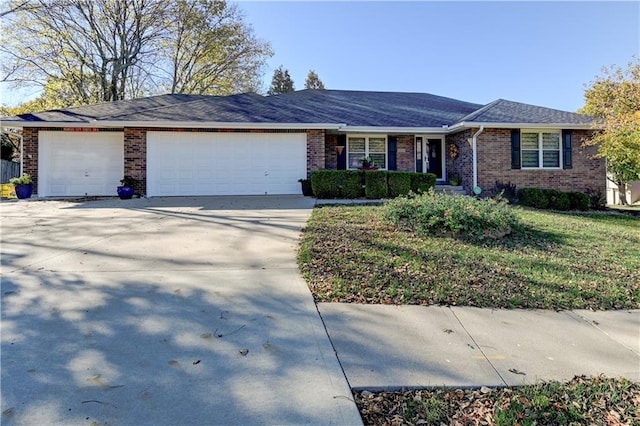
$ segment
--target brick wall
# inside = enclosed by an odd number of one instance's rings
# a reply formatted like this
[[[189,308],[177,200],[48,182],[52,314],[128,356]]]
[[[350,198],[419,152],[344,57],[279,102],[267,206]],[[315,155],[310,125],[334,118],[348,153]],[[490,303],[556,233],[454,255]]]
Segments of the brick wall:
[[[549,170],[541,169],[533,170],[511,169],[511,146],[509,129],[486,129],[478,138],[478,184],[485,190],[495,187],[496,181],[515,184],[517,188],[530,187],[546,188],[562,190],[580,190],[591,189],[606,192],[606,177],[605,161],[601,159],[594,159],[593,155],[597,152],[597,147],[583,147],[582,142],[590,136],[590,132],[574,130],[572,135],[573,157],[573,168],[562,170]]]
[[[461,184],[470,195],[473,189],[473,158],[471,138],[477,129],[474,130],[469,130],[446,136],[445,141],[445,152],[442,154],[446,156],[446,166],[447,174],[455,174],[460,177]],[[457,146],[458,154],[457,158],[452,158],[450,154],[450,147],[453,145]],[[448,175],[444,177],[448,180]]]
[[[325,131],[314,129],[312,130],[307,130],[307,175],[310,176],[310,171],[324,169],[326,165],[325,162],[325,155],[326,151],[325,146]]]
[[[399,135],[397,138],[397,171],[406,171],[413,172],[416,170],[415,165],[416,165],[415,158],[415,135]]]
[[[38,157],[39,147],[38,136],[39,128],[24,127],[23,130],[23,172],[31,175],[33,179],[33,188],[34,194],[37,194],[38,184],[38,166],[39,162]]]
[[[336,148],[338,141],[338,135],[325,135],[325,164],[324,168],[327,169],[333,169],[331,170],[337,169],[337,155]]]
[[[124,128],[124,175],[134,177],[138,182],[136,190],[143,194],[147,194],[147,174],[146,169],[147,163],[146,159],[147,147],[146,134],[149,129],[137,128]]]

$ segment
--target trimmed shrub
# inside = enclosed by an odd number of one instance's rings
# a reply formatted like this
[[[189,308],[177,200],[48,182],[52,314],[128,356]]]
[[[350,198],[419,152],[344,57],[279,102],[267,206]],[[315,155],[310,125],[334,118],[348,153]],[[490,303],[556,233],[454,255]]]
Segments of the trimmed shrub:
[[[495,196],[506,199],[512,204],[516,204],[518,199],[517,194],[517,190],[516,185],[511,183],[512,182],[504,183],[496,180],[495,185],[494,193],[495,191]]]
[[[429,191],[430,189],[435,188],[436,180],[436,175],[431,173],[423,173],[411,172],[411,191],[417,194],[425,193]]]
[[[596,210],[605,210],[607,205],[607,200],[605,195],[599,190],[588,189],[584,192],[590,197],[590,208]]]
[[[583,192],[577,191],[571,191],[567,193],[569,198],[570,205],[570,209],[575,210],[587,211],[590,207],[590,200],[589,195]]]
[[[492,199],[478,199],[459,195],[437,194],[432,191],[420,195],[396,198],[386,203],[383,209],[383,217],[400,228],[414,232],[417,236],[439,235],[463,236],[477,238],[499,238],[511,233],[513,229],[519,226],[519,221],[512,208],[505,202]]]
[[[387,171],[364,171],[365,179],[365,197],[369,199],[378,199],[387,198],[388,196]]]
[[[565,211],[570,209],[570,202],[569,197],[567,193],[562,191],[551,189],[542,190],[546,196],[548,200],[548,208],[556,210]]]
[[[411,173],[405,172],[392,171],[388,173],[388,196],[392,198],[409,194],[411,191]]]
[[[340,183],[342,171],[336,170],[315,170],[311,172],[311,184],[313,193],[316,198],[338,198],[340,195]]]
[[[518,192],[519,203],[524,206],[532,207],[540,209],[545,209],[549,206],[549,201],[546,195],[542,189],[536,188],[521,188]]]
[[[357,170],[342,170],[342,180],[341,197],[350,199],[363,197],[364,193],[364,190],[362,186],[363,176],[361,171]]]

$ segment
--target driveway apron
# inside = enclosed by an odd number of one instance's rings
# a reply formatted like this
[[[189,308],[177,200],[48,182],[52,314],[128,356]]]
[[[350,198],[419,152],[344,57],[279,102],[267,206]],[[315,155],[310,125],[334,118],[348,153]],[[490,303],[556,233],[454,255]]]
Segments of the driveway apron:
[[[361,424],[348,386],[307,287],[297,271],[296,256],[299,235],[311,211],[314,200],[298,196],[270,197],[199,197],[80,201],[24,201],[2,203],[2,338],[2,425],[63,424],[119,425],[256,424]]]

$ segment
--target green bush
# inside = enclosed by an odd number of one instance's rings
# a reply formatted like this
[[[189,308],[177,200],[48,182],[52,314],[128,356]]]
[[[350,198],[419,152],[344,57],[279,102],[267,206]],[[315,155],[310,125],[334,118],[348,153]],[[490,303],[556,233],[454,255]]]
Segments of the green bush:
[[[341,197],[350,199],[359,198],[364,195],[364,190],[362,186],[363,178],[362,172],[358,170],[342,170],[342,180]]]
[[[336,170],[313,170],[311,173],[311,182],[313,194],[316,198],[336,198],[340,197],[340,180],[342,171]]]
[[[28,185],[33,183],[33,180],[30,174],[25,173],[18,177],[12,178],[10,179],[10,183],[14,185]]]
[[[553,189],[523,188],[518,191],[519,203],[522,205],[532,207],[539,209],[551,209],[563,211],[570,210],[589,210],[591,202],[593,204],[593,197],[586,193],[578,191],[572,191],[566,192]]]
[[[406,195],[411,191],[411,181],[412,173],[408,172],[400,172],[394,171],[388,173],[388,193],[389,197],[393,198]]]
[[[585,211],[589,210],[590,206],[590,200],[589,195],[583,192],[579,191],[571,191],[567,193],[569,198],[570,204],[570,208],[573,210],[578,210]]]
[[[562,191],[551,189],[543,190],[548,200],[548,208],[556,210],[565,211],[570,209],[570,201],[569,197],[567,193]]]
[[[387,171],[364,171],[365,179],[365,197],[369,199],[378,199],[387,198],[388,196]]]
[[[499,238],[511,233],[513,229],[519,226],[519,220],[507,203],[489,199],[478,199],[459,195],[437,194],[432,191],[423,194],[397,198],[386,203],[383,209],[383,217],[400,228],[410,230],[419,236],[434,235],[450,235],[455,236]]]
[[[417,194],[428,192],[430,189],[435,188],[436,180],[436,175],[431,173],[415,173],[411,173],[411,191]]]
[[[519,203],[524,206],[532,207],[540,209],[545,209],[549,206],[549,201],[546,195],[542,189],[536,188],[521,188],[518,192]]]
[[[602,191],[592,189],[588,189],[584,192],[589,196],[590,200],[590,208],[594,210],[605,210],[607,205],[607,200],[605,194],[602,193]]]

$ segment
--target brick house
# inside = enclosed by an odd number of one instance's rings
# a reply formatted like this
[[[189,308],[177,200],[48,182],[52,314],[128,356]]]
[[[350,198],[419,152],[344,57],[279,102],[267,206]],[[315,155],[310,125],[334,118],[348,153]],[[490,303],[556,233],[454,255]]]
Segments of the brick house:
[[[581,145],[593,130],[593,119],[588,116],[499,99],[485,106],[429,94],[327,90],[303,90],[290,93],[265,97],[254,94],[242,94],[223,97],[196,95],[166,95],[1,118],[2,127],[18,127],[23,129],[23,170],[35,178],[37,196],[113,195],[121,177],[128,174],[140,180],[140,191],[150,196],[288,194],[301,193],[298,179],[307,177],[312,169],[357,169],[364,157],[370,157],[380,169],[436,173],[439,183],[445,183],[455,174],[469,194],[476,186],[485,191],[494,188],[497,182],[526,187],[606,191],[605,161],[593,158],[596,150]]]

